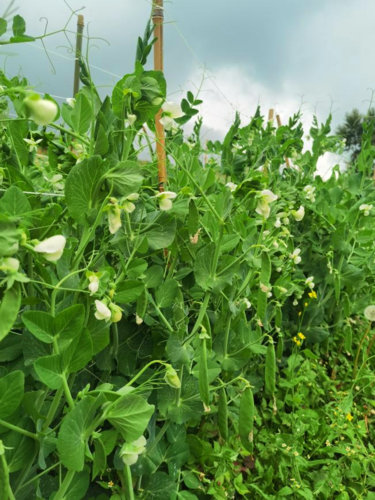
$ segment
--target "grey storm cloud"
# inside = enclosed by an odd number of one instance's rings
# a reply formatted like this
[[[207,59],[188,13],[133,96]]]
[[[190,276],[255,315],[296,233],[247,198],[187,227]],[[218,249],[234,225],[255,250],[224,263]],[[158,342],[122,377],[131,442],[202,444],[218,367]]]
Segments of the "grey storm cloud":
[[[222,134],[225,124],[230,123],[236,107],[249,116],[259,101],[265,108],[278,106],[285,115],[297,111],[302,95],[306,114],[317,109],[322,120],[333,108],[335,124],[342,120],[344,113],[354,107],[364,110],[371,94],[368,89],[375,85],[375,69],[372,63],[372,52],[375,45],[375,33],[372,27],[375,11],[375,2],[370,0],[174,0],[165,2],[165,71],[172,98],[179,99],[180,92],[199,86],[204,65],[212,78],[204,81],[202,97],[207,103],[203,106],[211,128]],[[84,6],[86,33],[91,36],[90,60],[94,79],[103,93],[110,93],[118,77],[132,70],[137,37],[142,34],[151,9],[150,0],[70,0],[69,4],[74,10]],[[55,71],[39,43],[12,46],[2,51],[2,65],[10,76],[22,72],[39,91],[70,98],[72,91],[73,63],[64,34],[57,34],[44,40]],[[48,18],[48,32],[61,29],[69,17],[70,12],[63,0],[18,0],[19,13],[26,19],[29,35],[41,34],[44,29],[43,17]],[[75,20],[67,28],[74,32]],[[73,43],[75,33],[67,33]]]

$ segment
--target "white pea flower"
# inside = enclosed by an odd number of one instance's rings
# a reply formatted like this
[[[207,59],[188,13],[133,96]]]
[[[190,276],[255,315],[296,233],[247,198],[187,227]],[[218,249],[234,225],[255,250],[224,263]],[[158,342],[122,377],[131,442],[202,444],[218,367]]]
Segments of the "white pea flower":
[[[129,466],[133,465],[137,462],[139,455],[143,453],[146,449],[146,444],[147,442],[144,436],[142,436],[135,441],[131,443],[124,443],[119,453],[120,458],[123,460],[124,464]]]
[[[272,292],[268,292],[267,295],[268,298],[272,297]]]
[[[235,154],[242,149],[240,145],[236,143],[233,143],[232,146],[231,151],[234,155]]]
[[[371,210],[373,207],[373,205],[366,204],[362,204],[359,208],[360,211],[363,211],[364,216],[368,216],[369,215]]]
[[[270,210],[269,203],[271,203],[278,199],[278,196],[276,195],[271,191],[267,189],[266,190],[262,190],[258,196],[258,204],[255,212],[264,217],[264,219],[268,219],[268,218],[270,214]]]
[[[229,181],[226,185],[226,187],[228,187],[232,193],[233,192],[236,190],[237,186],[237,184],[230,182]]]
[[[50,181],[57,190],[63,190],[64,188],[64,184],[61,182],[60,182],[63,178],[64,177],[60,174],[55,174],[51,179]]]
[[[159,120],[166,130],[171,130],[173,134],[177,127],[177,125],[173,119],[182,117],[184,114],[179,104],[171,102],[165,102],[162,107],[163,113],[163,117]]]
[[[296,221],[300,221],[304,218],[305,214],[305,210],[303,206],[299,206],[301,207],[297,210],[293,210],[292,213],[293,216]]]
[[[314,282],[314,278],[313,276],[306,278],[305,284],[311,289],[313,289],[315,286]]]
[[[274,227],[279,228],[280,228],[282,224],[280,219],[278,218],[277,217],[275,224],[274,222]]]
[[[315,196],[314,194],[316,189],[315,187],[310,185],[306,185],[303,190],[305,194],[307,199],[313,202],[315,201]]]
[[[369,305],[371,306],[367,306],[364,311],[365,318],[372,322],[375,321],[375,305]]]
[[[126,212],[131,213],[135,210],[136,207],[132,201],[137,201],[139,198],[139,194],[137,193],[132,193],[126,197],[124,202],[123,203],[123,208]]]
[[[301,251],[299,248],[296,248],[289,256],[293,261],[295,264],[299,264],[301,261],[301,257],[299,255]]]
[[[99,279],[97,275],[95,274],[93,274],[88,277],[89,281],[88,289],[90,290],[91,294],[92,295],[96,293],[98,291],[99,287]]]
[[[19,271],[20,263],[17,259],[10,257],[7,258],[3,258],[0,262],[0,270],[6,273],[13,274]]]
[[[120,307],[113,303],[111,303],[110,302],[109,307],[111,311],[111,320],[114,324],[115,323],[119,322],[122,318],[122,310]]]
[[[127,114],[127,120],[128,124],[132,127],[136,121],[137,120],[137,116],[134,114]]]
[[[281,267],[277,267],[276,270],[278,273],[282,272],[282,268]]]
[[[273,245],[277,250],[279,247],[279,245],[277,241],[275,240],[273,241]]]
[[[74,108],[76,101],[76,99],[74,98],[66,98],[66,101],[68,105],[72,108]]]
[[[263,293],[269,293],[271,289],[267,286],[262,283],[260,283],[260,288]]]
[[[115,234],[121,227],[121,212],[120,208],[116,201],[116,203],[109,207],[108,215],[109,229],[109,230],[111,234]]]
[[[169,211],[172,207],[172,202],[171,200],[176,198],[177,196],[178,195],[174,192],[170,191],[165,191],[157,194],[155,197],[158,198],[160,210],[165,211]]]
[[[136,314],[136,323],[137,325],[141,325],[142,324],[144,320],[140,317],[139,317],[137,313]]]
[[[95,300],[96,311],[95,314],[96,319],[101,320],[105,320],[107,323],[111,318],[111,311],[104,302],[97,300]]]
[[[45,99],[40,98],[39,94],[34,94],[24,99],[24,103],[28,110],[30,114],[31,119],[38,125],[45,126],[54,121],[58,111],[57,105],[53,101]]]
[[[29,148],[29,152],[32,152],[37,149],[38,144],[41,142],[42,142],[43,139],[34,140],[32,139],[24,138],[23,140],[28,144]]]
[[[250,309],[251,307],[251,302],[246,298],[244,298],[243,301],[244,305],[245,303],[246,309]]]
[[[59,260],[63,253],[66,244],[66,240],[64,236],[60,235],[55,235],[37,244],[34,248],[35,251],[42,254],[45,259],[52,262]]]
[[[293,302],[293,306],[297,306],[298,305],[298,301],[295,299]]]

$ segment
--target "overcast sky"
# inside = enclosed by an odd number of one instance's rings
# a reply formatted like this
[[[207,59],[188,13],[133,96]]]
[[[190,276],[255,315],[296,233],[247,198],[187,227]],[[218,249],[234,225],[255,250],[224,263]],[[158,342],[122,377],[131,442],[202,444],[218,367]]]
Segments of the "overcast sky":
[[[262,105],[264,113],[274,106],[285,122],[290,114],[298,110],[303,95],[304,121],[308,124],[315,110],[322,121],[333,108],[335,124],[340,123],[345,113],[355,107],[365,111],[372,93],[368,89],[375,86],[375,67],[373,63],[375,0],[165,0],[165,70],[170,98],[178,101],[186,91],[199,87],[204,74],[202,115],[209,137],[222,137],[233,118],[235,108],[242,112],[244,122],[252,115],[258,102]],[[132,70],[137,36],[142,34],[151,9],[150,0],[68,0],[73,9],[85,8],[82,12],[90,37],[101,37],[107,41],[91,40],[90,60],[94,79],[104,92],[109,92],[120,76]],[[52,67],[41,47],[41,43],[14,46],[7,50],[6,69],[9,76],[21,71],[38,90],[62,97],[70,97],[72,92],[73,65],[65,37],[59,33],[44,40],[51,56],[56,73],[52,73]],[[39,20],[44,15],[49,21],[48,32],[61,29],[71,14],[63,0],[15,0],[20,13],[26,19],[28,35],[40,35],[44,29],[44,23]],[[74,18],[67,29],[75,30],[76,22]],[[73,42],[75,35],[67,33]],[[2,52],[2,66],[6,62]]]

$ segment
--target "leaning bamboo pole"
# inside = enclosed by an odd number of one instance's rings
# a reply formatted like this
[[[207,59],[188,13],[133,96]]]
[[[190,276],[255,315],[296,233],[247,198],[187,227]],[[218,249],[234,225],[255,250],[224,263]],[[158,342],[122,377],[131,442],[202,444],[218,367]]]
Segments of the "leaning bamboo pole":
[[[163,0],[153,0],[153,8],[152,17],[155,28],[154,35],[155,33],[156,42],[154,46],[154,70],[164,72],[163,36],[163,25],[164,19]],[[156,138],[156,147],[158,170],[159,190],[164,192],[164,184],[167,180],[166,163],[165,138],[165,134],[163,125],[160,122],[162,111],[161,109],[155,118]]]
[[[84,27],[84,15],[78,15],[77,26],[76,48],[75,59],[74,79],[73,90],[73,98],[77,94],[79,90],[80,80],[80,74],[79,57],[81,56],[82,50],[83,31]]]

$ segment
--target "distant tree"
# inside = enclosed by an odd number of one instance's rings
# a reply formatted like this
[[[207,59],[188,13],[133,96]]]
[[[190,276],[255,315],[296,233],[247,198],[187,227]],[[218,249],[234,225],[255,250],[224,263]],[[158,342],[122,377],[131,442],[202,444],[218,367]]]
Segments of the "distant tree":
[[[361,114],[358,109],[354,109],[345,115],[344,123],[337,128],[336,133],[346,139],[346,145],[345,150],[351,154],[351,160],[354,161],[360,152],[363,132],[363,123],[375,118],[375,108],[370,108],[366,115]],[[372,143],[375,144],[375,134],[374,134]]]

